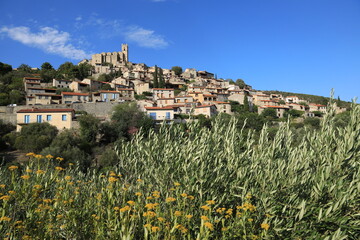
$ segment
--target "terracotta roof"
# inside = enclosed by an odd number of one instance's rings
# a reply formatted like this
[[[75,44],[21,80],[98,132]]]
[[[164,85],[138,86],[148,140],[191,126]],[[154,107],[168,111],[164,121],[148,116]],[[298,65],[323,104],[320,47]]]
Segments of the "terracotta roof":
[[[214,106],[214,104],[209,104],[211,105],[201,105],[195,107],[197,108],[201,108]]]
[[[39,112],[72,112],[76,110],[72,109],[43,109],[34,108],[30,109],[22,109],[16,112],[18,113],[22,113]]]
[[[86,93],[82,93],[70,92],[63,92],[60,94],[64,95],[68,95],[79,96],[87,96],[90,94]]]
[[[160,88],[153,88],[153,90],[161,90],[174,91],[174,89]]]
[[[276,100],[259,100],[262,102],[279,102]]]
[[[326,107],[326,105],[316,104],[311,104],[311,103],[308,105],[322,107]]]
[[[171,107],[176,108],[181,107],[185,107],[185,105],[183,104],[179,104],[181,105],[166,105],[166,107]]]
[[[202,92],[190,92],[187,94],[202,94]]]
[[[55,81],[59,81],[72,82],[71,80],[59,79],[54,79]]]
[[[284,109],[288,109],[288,107],[284,106],[276,106],[266,105],[259,108],[275,108]]]
[[[174,107],[170,107],[166,106],[164,107],[145,107],[145,109],[150,110],[173,110]]]
[[[299,98],[296,96],[287,96],[289,97],[285,97],[288,98]]]
[[[45,93],[38,93],[34,95],[38,96],[36,95],[43,96],[62,96],[60,95]]]
[[[215,101],[213,101],[214,103],[219,104],[231,104],[229,102]]]
[[[173,100],[176,98],[159,98],[156,100],[171,100],[169,99]]]
[[[119,92],[117,91],[110,91],[104,90],[100,90],[99,93],[118,93],[119,95]]]
[[[27,81],[24,83],[29,84],[33,84],[40,85],[42,83],[36,82],[27,82]]]
[[[216,95],[206,94],[202,95],[205,97],[218,97]]]
[[[118,90],[125,91],[134,91],[134,89],[128,88],[118,88]]]
[[[191,97],[192,99],[192,96],[186,95],[188,96],[177,96],[174,98],[190,98]]]
[[[24,77],[24,79],[28,79],[37,80],[41,80],[41,78],[29,77]]]

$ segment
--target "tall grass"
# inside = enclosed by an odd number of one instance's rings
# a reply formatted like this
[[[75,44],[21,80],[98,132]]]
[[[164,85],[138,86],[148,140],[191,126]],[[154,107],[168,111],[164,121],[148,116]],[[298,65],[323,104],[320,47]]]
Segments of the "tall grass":
[[[83,173],[75,166],[62,166],[62,160],[29,153],[30,162],[18,167],[2,167],[0,171],[0,235],[12,239],[335,239],[360,239],[360,167],[360,107],[354,105],[349,123],[344,129],[335,129],[333,122],[334,113],[331,108],[323,120],[320,131],[308,131],[299,145],[294,145],[292,132],[287,122],[282,125],[273,140],[268,139],[266,125],[258,137],[251,131],[245,138],[242,129],[236,128],[236,120],[232,119],[226,126],[220,117],[211,129],[199,128],[195,122],[185,129],[177,125],[163,125],[158,133],[152,132],[146,138],[139,134],[130,142],[125,142],[117,147],[118,165],[111,171],[100,174],[95,171]]]

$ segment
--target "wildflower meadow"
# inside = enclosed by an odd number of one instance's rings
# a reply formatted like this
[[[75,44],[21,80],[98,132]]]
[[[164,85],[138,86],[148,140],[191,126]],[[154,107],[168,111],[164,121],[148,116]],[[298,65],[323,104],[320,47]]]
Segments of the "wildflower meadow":
[[[343,128],[336,128],[333,123],[334,111],[330,108],[324,117],[319,131],[307,131],[300,143],[293,143],[294,134],[287,123],[282,124],[274,139],[269,139],[266,125],[258,137],[253,132],[244,134],[242,129],[237,127],[235,118],[225,125],[220,118],[211,129],[198,127],[196,123],[189,124],[186,129],[178,125],[164,125],[157,132],[153,131],[146,137],[140,132],[129,142],[122,142],[116,148],[119,163],[110,169],[80,171],[76,162],[69,162],[60,156],[44,156],[34,153],[28,153],[29,162],[2,166],[0,170],[0,237],[8,239],[202,239],[360,239],[360,106],[353,104],[350,122]]]

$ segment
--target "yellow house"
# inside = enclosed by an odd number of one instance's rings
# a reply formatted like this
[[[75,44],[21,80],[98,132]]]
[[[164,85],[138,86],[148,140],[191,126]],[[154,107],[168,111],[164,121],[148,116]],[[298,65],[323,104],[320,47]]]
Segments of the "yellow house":
[[[21,130],[22,126],[32,123],[40,123],[47,122],[52,125],[56,127],[60,130],[66,129],[70,129],[72,126],[72,121],[74,117],[75,113],[74,109],[43,109],[34,108],[30,109],[22,109],[17,112],[17,131]]]

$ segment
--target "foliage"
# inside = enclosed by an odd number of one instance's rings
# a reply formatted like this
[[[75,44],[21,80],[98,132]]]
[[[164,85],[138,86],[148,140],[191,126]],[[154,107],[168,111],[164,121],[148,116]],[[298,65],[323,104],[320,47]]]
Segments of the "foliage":
[[[139,94],[135,94],[134,96],[136,100],[144,100],[148,98],[143,94],[137,95]]]
[[[53,126],[48,123],[31,123],[31,124],[23,126],[21,130],[20,135],[16,138],[15,143],[15,147],[18,149],[29,152],[29,151],[40,152],[44,148],[50,145],[53,139],[54,139],[58,132],[57,128]]]
[[[314,115],[317,117],[322,117],[324,115],[323,112],[319,111],[313,111]]]
[[[158,72],[158,68],[156,64],[155,66],[155,70],[153,74],[153,88],[159,88],[159,83]]]
[[[182,67],[178,66],[174,66],[171,68],[172,72],[173,70],[176,76],[180,76],[183,72],[183,71]]]
[[[240,88],[244,88],[246,85],[244,81],[245,80],[239,79],[237,79],[235,83],[235,85],[239,86]]]
[[[284,113],[284,117],[287,118],[289,116],[296,118],[301,117],[304,115],[304,111],[302,111],[294,109],[292,109],[288,110],[288,111]]]
[[[27,73],[31,73],[32,71],[30,66],[26,64],[22,64],[16,69],[19,71],[26,72]]]
[[[112,78],[109,74],[104,74],[106,73],[102,74],[98,77],[98,79],[96,80],[103,82],[109,82],[113,79]]]
[[[0,151],[7,148],[8,147],[6,143],[6,139],[3,137],[7,134],[15,130],[15,126],[10,123],[5,123],[1,118],[0,121]]]
[[[114,90],[111,86],[110,84],[104,84],[101,86],[101,90]]]
[[[316,129],[319,129],[320,127],[320,120],[319,118],[309,117],[307,118],[305,118],[304,121],[304,125],[308,125]]]
[[[99,124],[100,124],[100,120],[98,119],[93,115],[89,114],[86,114],[79,117],[78,118],[79,123],[80,127],[80,135],[82,140],[91,143],[95,143],[98,132]]]
[[[111,171],[104,171],[101,175],[94,171],[81,172],[75,162],[64,164],[62,159],[54,156],[45,156],[29,153],[29,163],[19,166],[1,167],[0,172],[0,187],[2,210],[0,235],[15,239],[33,238],[38,239],[319,239],[360,239],[358,214],[360,210],[359,200],[360,168],[360,106],[354,106],[348,124],[343,128],[335,128],[332,108],[324,117],[319,131],[306,131],[298,145],[293,145],[294,132],[287,123],[281,124],[270,140],[268,135],[269,129],[265,126],[256,140],[254,132],[244,135],[237,119],[225,115],[215,119],[211,128],[199,128],[199,122],[186,125],[162,125],[158,132],[150,131],[148,138],[139,133],[129,142],[120,142],[117,148],[118,166]],[[76,144],[76,140],[62,146]],[[113,157],[110,150],[106,155]]]
[[[11,65],[0,62],[0,76],[7,74],[7,73],[12,71],[12,67]]]
[[[272,119],[276,119],[277,117],[276,110],[273,108],[266,108],[262,111],[261,115],[266,118],[271,120]]]

